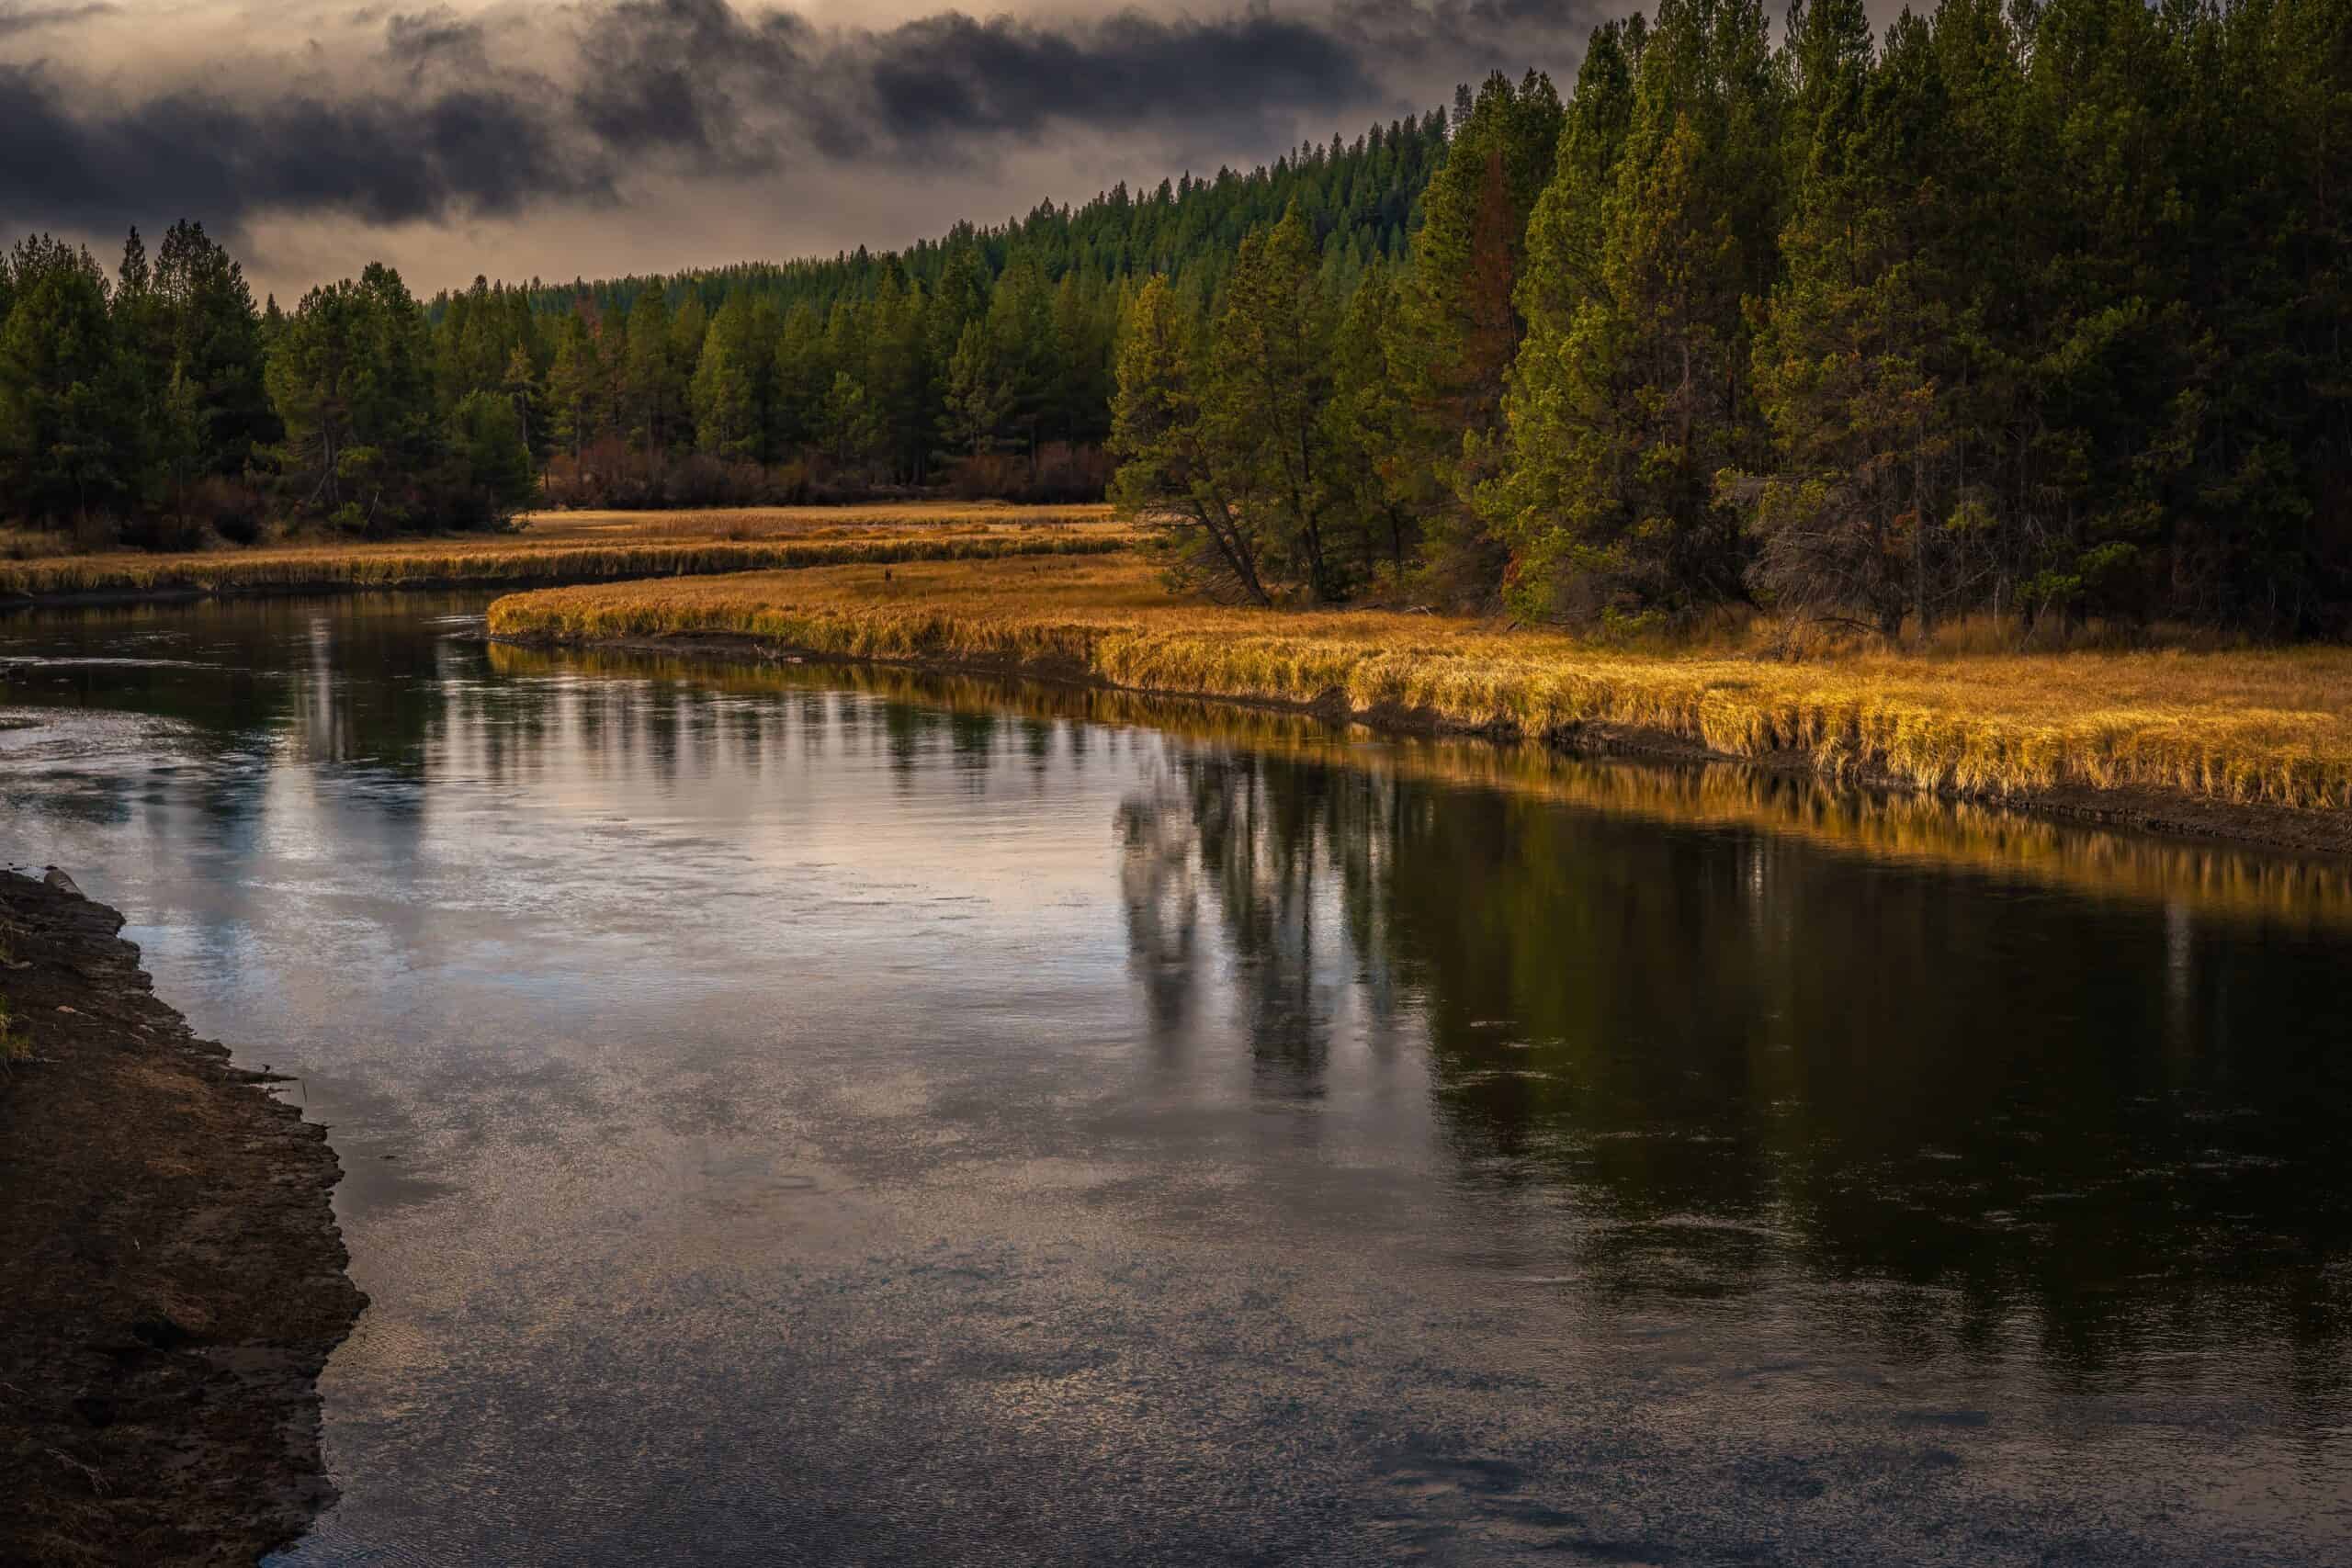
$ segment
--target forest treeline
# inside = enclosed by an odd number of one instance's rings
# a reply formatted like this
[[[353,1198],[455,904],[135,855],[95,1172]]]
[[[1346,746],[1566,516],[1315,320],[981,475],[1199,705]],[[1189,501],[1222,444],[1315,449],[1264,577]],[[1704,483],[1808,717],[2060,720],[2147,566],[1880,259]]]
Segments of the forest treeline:
[[[1565,102],[1545,77],[1492,78],[1456,120],[1406,265],[1370,270],[1350,294],[1326,287],[1312,216],[1296,213],[1247,238],[1208,317],[1157,282],[1139,292],[1122,341],[1114,439],[1119,498],[1169,520],[1184,575],[1234,598],[1340,600],[1392,579],[1434,603],[1506,607],[1523,621],[1631,625],[1685,622],[1736,601],[1892,632],[1967,612],[2192,621],[2278,635],[2345,630],[2352,595],[2352,6],[2342,0],[1950,0],[1873,38],[1861,0],[1798,0],[1777,41],[1758,0],[1668,0],[1654,15],[1599,28]]]
[[[111,279],[85,254],[39,236],[17,246],[0,280],[0,498],[29,520],[153,545],[295,517],[371,533],[487,521],[535,493],[557,503],[629,505],[820,500],[917,486],[1028,500],[1113,495],[1167,525],[1180,576],[1232,598],[1334,603],[1371,594],[1566,624],[1681,624],[1733,604],[1894,631],[1970,613],[2183,620],[2278,635],[2343,632],[2352,619],[2352,4],[2326,0],[1951,0],[1874,36],[1860,0],[1799,0],[1776,33],[1758,0],[1668,0],[1655,14],[1600,27],[1566,98],[1541,73],[1492,78],[1453,107],[1289,154],[1269,168],[1106,195],[899,251],[590,284],[490,284],[420,303],[387,268],[257,311],[233,261],[184,223],[150,263],[135,235]]]
[[[16,244],[0,266],[0,516],[101,542],[181,547],[217,534],[244,541],[273,519],[370,533],[475,526],[523,502],[630,506],[843,500],[926,486],[1012,500],[1100,499],[1104,492],[1115,336],[1144,274],[1165,276],[1204,318],[1247,233],[1296,209],[1318,225],[1323,286],[1341,296],[1368,270],[1402,262],[1431,169],[1446,156],[1446,114],[1438,110],[1285,155],[1269,168],[1111,191],[1079,208],[1047,205],[999,228],[967,225],[902,252],[562,286],[489,282],[420,302],[386,266],[307,294],[290,312],[256,304],[237,264],[196,224],[175,224],[152,262],[135,231],[113,276],[85,251],[40,234]]]

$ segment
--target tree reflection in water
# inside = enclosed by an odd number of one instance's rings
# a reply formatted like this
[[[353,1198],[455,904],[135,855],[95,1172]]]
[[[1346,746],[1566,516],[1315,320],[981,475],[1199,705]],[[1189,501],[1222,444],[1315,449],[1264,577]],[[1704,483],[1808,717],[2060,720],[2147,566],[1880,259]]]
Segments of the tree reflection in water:
[[[1404,1024],[1426,1040],[1430,1087],[1465,1194],[1534,1196],[1574,1211],[1582,1284],[1614,1301],[1736,1295],[1810,1279],[1871,1305],[1873,1331],[1895,1351],[2031,1349],[2064,1376],[2092,1384],[2160,1367],[2168,1350],[2259,1337],[2290,1347],[2309,1397],[2339,1404],[2351,1220],[2329,1150],[2352,1102],[2351,1024],[2336,948],[2244,920],[2194,921],[2179,902],[2098,903],[2020,882],[1824,852],[1807,839],[1731,827],[1694,831],[1515,793],[1212,740],[1193,740],[1118,812],[1130,947],[1156,1031],[1169,1032],[1216,990],[1210,971],[1227,965],[1240,1021],[1269,1093],[1318,1094],[1343,988],[1353,988],[1369,1038]]]

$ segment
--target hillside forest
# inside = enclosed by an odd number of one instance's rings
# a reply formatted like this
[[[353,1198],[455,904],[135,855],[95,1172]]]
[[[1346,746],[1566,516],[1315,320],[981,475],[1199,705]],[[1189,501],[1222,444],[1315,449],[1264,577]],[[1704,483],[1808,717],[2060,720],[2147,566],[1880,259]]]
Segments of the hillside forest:
[[[1735,604],[1896,633],[1973,613],[2196,624],[2272,637],[2345,634],[2352,612],[2352,4],[2322,0],[1950,0],[1874,35],[1860,0],[1797,0],[1776,28],[1758,0],[1673,0],[1596,30],[1567,93],[1539,73],[1493,77],[1444,109],[1295,151],[1266,168],[1110,193],[894,251],[571,285],[490,283],[422,301],[387,267],[258,308],[236,262],[195,222],[175,223],[152,254],[133,231],[115,268],[46,234],[18,241],[0,267],[0,513],[93,547],[246,541],[278,525],[358,536],[493,525],[525,504],[650,507],[937,493],[1023,500],[1114,499],[1162,523],[1176,580],[1236,603],[1412,601],[1577,626],[1682,626]]]

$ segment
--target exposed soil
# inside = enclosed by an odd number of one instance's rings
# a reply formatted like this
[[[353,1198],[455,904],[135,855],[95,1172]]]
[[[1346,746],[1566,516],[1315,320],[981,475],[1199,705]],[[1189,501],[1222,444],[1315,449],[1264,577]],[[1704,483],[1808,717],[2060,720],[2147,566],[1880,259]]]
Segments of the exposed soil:
[[[350,1280],[329,1199],[340,1168],[322,1129],[264,1089],[269,1076],[232,1068],[223,1046],[196,1038],[179,1013],[156,998],[117,912],[65,887],[0,871],[0,987],[23,1057],[0,1064],[0,1564],[244,1564],[300,1534],[334,1495],[320,1462],[317,1374],[367,1303]]]
[[[1946,788],[1932,792],[1945,798],[1983,800],[2061,819],[2172,836],[2245,843],[2313,854],[2352,854],[2352,812],[2319,811],[2261,804],[2234,804],[2165,789],[2064,787],[1996,794]],[[951,672],[1057,681],[1107,687],[1115,685],[1076,665],[1027,662],[884,659],[851,660],[723,633],[613,638],[492,637],[524,646],[576,646],[615,650],[699,655],[746,662],[863,662]],[[1566,752],[1676,761],[1732,762],[1776,773],[1810,774],[1818,772],[1810,757],[1797,751],[1747,758],[1723,753],[1667,730],[1609,725],[1584,725],[1531,738]],[[1148,688],[1124,688],[1152,695],[1308,714],[1396,734],[1472,733],[1500,740],[1532,739],[1510,730],[1463,725],[1427,712],[1352,708],[1336,688],[1311,700],[1251,699]],[[1918,793],[1907,780],[1880,776],[1848,779],[1860,787],[1893,793]]]

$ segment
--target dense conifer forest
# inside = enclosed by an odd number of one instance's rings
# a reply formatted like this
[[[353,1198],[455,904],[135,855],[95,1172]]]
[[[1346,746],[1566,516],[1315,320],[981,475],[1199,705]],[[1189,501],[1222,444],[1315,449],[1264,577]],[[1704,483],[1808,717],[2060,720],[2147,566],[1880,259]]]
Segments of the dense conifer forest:
[[[151,547],[250,538],[273,521],[367,534],[488,525],[526,502],[635,506],[844,498],[922,488],[1012,499],[1114,498],[1167,522],[1178,575],[1215,595],[1253,602],[1407,598],[1568,625],[1682,625],[1731,604],[1893,631],[1981,611],[2341,636],[2352,615],[2352,12],[2346,0],[1951,0],[1873,35],[1860,0],[1798,0],[1777,28],[1757,0],[1668,0],[1652,15],[1600,28],[1567,93],[1540,73],[1492,78],[1450,108],[1292,152],[1268,168],[1105,195],[892,252],[604,282],[491,284],[421,302],[386,268],[258,310],[234,262],[193,222],[175,225],[152,259],[134,232],[116,270],[45,235],[17,243],[0,269],[0,505],[26,525]]]

